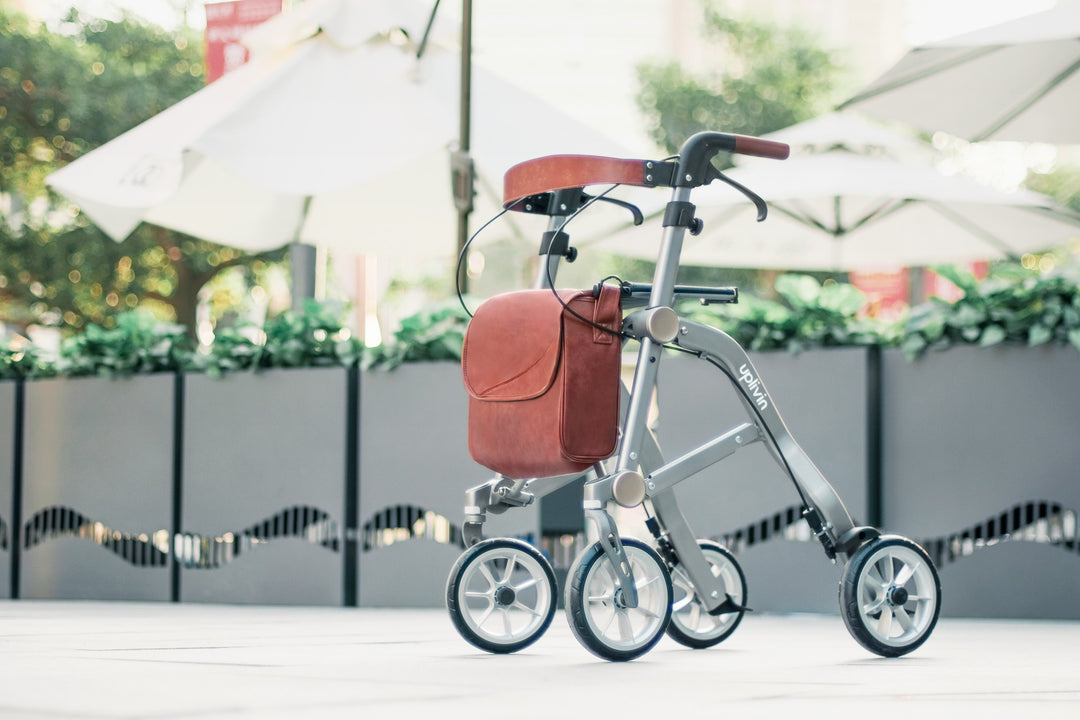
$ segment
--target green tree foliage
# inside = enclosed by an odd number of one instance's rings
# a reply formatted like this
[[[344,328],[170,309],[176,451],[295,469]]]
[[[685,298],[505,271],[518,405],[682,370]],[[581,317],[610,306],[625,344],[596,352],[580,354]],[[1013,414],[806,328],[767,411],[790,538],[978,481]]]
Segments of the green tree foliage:
[[[695,74],[672,62],[644,64],[638,68],[640,87],[637,102],[649,121],[650,134],[658,144],[674,153],[685,139],[696,132],[706,130],[761,135],[811,118],[831,108],[842,76],[842,69],[832,54],[811,31],[796,27],[783,28],[755,19],[731,17],[721,3],[703,0],[702,30],[718,57],[716,70]]]
[[[714,70],[695,74],[675,62],[645,64],[638,67],[638,106],[645,115],[652,139],[673,155],[688,137],[702,130],[761,135],[807,120],[831,109],[842,93],[847,71],[838,61],[839,53],[826,49],[814,32],[798,27],[780,27],[762,20],[730,16],[720,1],[702,0],[701,30],[717,60]],[[719,285],[734,284],[750,293],[777,298],[773,285],[778,272],[683,265],[678,278],[686,284]],[[610,266],[616,274],[637,278],[651,276],[653,263],[613,258]],[[831,273],[814,273],[818,281],[844,277]],[[715,162],[721,167],[727,159],[720,157]]]
[[[21,327],[36,323],[75,330],[91,323],[111,327],[120,313],[139,307],[194,329],[197,291],[222,268],[241,263],[257,272],[259,262],[280,259],[280,254],[257,258],[160,228],[142,225],[124,243],[115,243],[45,186],[45,178],[56,169],[117,136],[201,88],[204,82],[200,37],[190,29],[172,33],[127,17],[117,22],[84,18],[73,10],[65,21],[49,29],[12,10],[0,8],[0,320]]]

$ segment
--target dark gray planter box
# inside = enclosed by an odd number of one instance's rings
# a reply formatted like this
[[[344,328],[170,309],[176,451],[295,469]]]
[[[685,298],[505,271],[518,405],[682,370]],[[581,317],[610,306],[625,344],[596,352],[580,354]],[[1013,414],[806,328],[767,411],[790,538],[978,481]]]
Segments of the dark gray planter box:
[[[440,607],[445,603],[445,586],[449,571],[462,550],[459,541],[466,489],[490,479],[491,473],[470,459],[467,444],[467,399],[457,362],[410,363],[390,372],[362,372],[360,382],[360,430],[359,520],[361,536],[359,558],[359,604],[363,606]],[[486,536],[538,536],[539,515],[535,504],[490,517],[485,529]]]
[[[15,424],[16,420],[15,414],[16,382],[4,381],[0,383],[0,598],[11,598],[11,558],[17,535],[14,525],[12,506],[14,487]]]
[[[743,541],[732,545],[747,577],[749,606],[762,611],[804,611],[838,613],[837,592],[839,569],[832,565],[799,516],[800,498],[791,481],[770,456],[763,444],[755,444],[677,486],[676,493],[687,519],[699,538],[721,538],[739,533]],[[784,352],[756,353],[751,359],[793,436],[833,486],[857,522],[867,522],[867,474],[868,351],[861,349],[816,350],[795,355]],[[666,457],[672,459],[747,419],[746,411],[725,376],[702,360],[676,356],[663,359],[658,395],[660,443]]]
[[[20,550],[20,596],[26,598],[168,600],[170,596],[168,541],[172,517],[174,375],[164,374],[116,380],[93,378],[40,380],[26,383],[22,512],[23,532],[29,543]]]
[[[950,616],[991,617],[1080,618],[1080,554],[1076,545],[1080,492],[1077,476],[1080,458],[1077,430],[1080,425],[1080,354],[1069,346],[1016,347],[1001,346],[992,348],[958,347],[908,363],[897,350],[883,354],[883,503],[886,526],[922,541],[938,559],[943,588],[943,614]]]
[[[180,597],[183,601],[280,604],[341,605],[344,600],[344,549],[347,442],[347,370],[340,368],[313,368],[230,374],[222,380],[193,374],[185,377],[183,477],[181,524],[186,548],[181,557]]]

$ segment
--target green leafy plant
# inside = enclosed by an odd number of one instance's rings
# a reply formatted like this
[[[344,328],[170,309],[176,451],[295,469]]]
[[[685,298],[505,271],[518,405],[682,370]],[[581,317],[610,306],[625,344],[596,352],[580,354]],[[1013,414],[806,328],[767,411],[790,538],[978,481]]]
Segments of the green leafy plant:
[[[55,365],[35,346],[27,342],[26,344],[20,343],[20,347],[0,347],[0,380],[12,380],[17,379],[50,377],[55,375]]]
[[[98,375],[111,377],[182,369],[190,352],[190,343],[183,326],[164,323],[144,312],[130,312],[118,316],[116,328],[106,329],[92,324],[81,334],[67,338],[61,344],[59,355],[55,363],[55,370],[58,375],[73,377]]]
[[[465,332],[470,317],[458,303],[423,311],[403,320],[400,327],[394,334],[391,342],[369,350],[362,365],[366,369],[393,369],[407,362],[450,360],[460,360]]]
[[[781,275],[774,284],[781,302],[743,296],[738,304],[703,307],[687,303],[681,310],[688,317],[720,327],[751,351],[782,350],[797,352],[813,348],[868,346],[899,346],[909,359],[957,344],[977,345],[1070,343],[1080,351],[1080,285],[1067,275],[1041,275],[1012,264],[996,265],[987,279],[981,282],[968,272],[945,266],[933,269],[963,290],[963,297],[954,303],[935,298],[910,310],[906,319],[893,323],[860,316],[866,298],[856,287],[797,274]],[[277,367],[339,366],[391,370],[409,362],[459,361],[469,317],[457,303],[425,310],[405,319],[387,344],[367,349],[344,326],[339,307],[309,301],[301,312],[286,312],[263,324],[220,329],[212,345],[205,351],[194,353],[182,326],[162,323],[139,311],[119,315],[113,330],[94,325],[62,343],[59,357],[52,361],[25,339],[0,350],[0,379],[98,375],[113,376],[192,369],[220,377],[228,372]]]
[[[953,304],[936,298],[912,309],[905,327],[901,346],[908,358],[915,358],[931,349],[943,349],[956,344],[973,344],[986,347],[1008,342],[1035,346],[1053,342],[1070,343],[1080,350],[1080,288],[1075,281],[1063,275],[1040,275],[1010,263],[993,267],[989,276],[981,282],[968,272],[954,267],[934,267],[935,271],[959,287],[965,294]]]
[[[833,282],[823,284],[809,275],[788,274],[777,277],[775,289],[785,302],[777,302],[746,296],[741,297],[738,304],[697,308],[688,304],[681,309],[692,318],[718,326],[747,348],[754,351],[783,349],[794,352],[820,347],[883,345],[895,342],[898,330],[894,324],[857,316],[866,303],[865,295],[853,285]]]
[[[287,311],[266,322],[261,328],[251,325],[219,330],[207,352],[194,355],[189,366],[219,377],[226,372],[252,369],[324,366],[357,366],[363,354],[362,344],[352,336],[342,321],[340,308],[310,300],[305,303],[301,312]]]

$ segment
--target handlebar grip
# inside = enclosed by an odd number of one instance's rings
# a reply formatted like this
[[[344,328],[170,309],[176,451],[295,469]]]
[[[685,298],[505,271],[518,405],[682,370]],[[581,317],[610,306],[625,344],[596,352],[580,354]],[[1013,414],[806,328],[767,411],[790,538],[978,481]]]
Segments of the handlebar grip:
[[[717,177],[718,170],[711,164],[713,159],[720,151],[778,159],[788,158],[790,150],[787,144],[750,136],[705,131],[694,134],[684,142],[679,152],[679,169],[674,184],[679,187],[695,187],[706,184]]]
[[[776,159],[782,160],[788,158],[790,153],[790,148],[788,144],[755,137],[740,135],[734,135],[734,148],[732,152],[739,154]]]

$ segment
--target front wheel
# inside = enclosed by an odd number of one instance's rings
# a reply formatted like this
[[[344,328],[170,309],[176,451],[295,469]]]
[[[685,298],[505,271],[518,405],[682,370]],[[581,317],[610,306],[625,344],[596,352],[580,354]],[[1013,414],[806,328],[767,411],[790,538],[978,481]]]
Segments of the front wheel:
[[[598,656],[612,661],[626,661],[636,658],[651,649],[665,632],[671,616],[672,583],[666,567],[655,551],[640,541],[627,539],[622,542],[638,597],[637,607],[627,607],[623,601],[614,567],[600,543],[595,543],[577,558],[569,571],[565,607],[571,629],[581,644]]]
[[[463,637],[474,646],[492,653],[511,653],[530,645],[548,629],[555,612],[555,576],[550,564],[536,548],[520,540],[496,538],[482,541],[464,552],[452,568],[447,585],[446,601],[452,622]]]
[[[840,602],[843,619],[850,633],[864,648],[884,657],[898,657],[915,650],[927,639],[935,626],[940,612],[941,596],[940,581],[935,566],[924,549],[912,541],[898,536],[882,536],[863,545],[849,558],[840,586]]]
[[[747,593],[744,573],[732,554],[722,546],[714,542],[701,540],[698,544],[714,576],[719,578],[735,609],[716,615],[710,614],[698,595],[692,581],[680,565],[676,565],[672,571],[674,598],[671,621],[666,633],[673,639],[687,647],[701,649],[715,646],[731,635],[738,626],[745,612]]]

